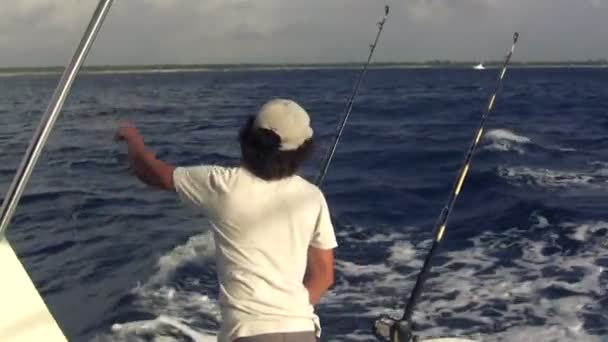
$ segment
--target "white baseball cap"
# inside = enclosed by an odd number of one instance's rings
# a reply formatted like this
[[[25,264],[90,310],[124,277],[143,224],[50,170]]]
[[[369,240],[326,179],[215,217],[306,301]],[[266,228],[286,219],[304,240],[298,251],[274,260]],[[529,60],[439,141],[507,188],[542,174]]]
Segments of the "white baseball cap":
[[[298,104],[292,100],[284,99],[273,99],[264,104],[258,113],[253,124],[255,128],[259,128],[271,130],[279,136],[281,140],[280,150],[284,151],[297,149],[307,140],[313,136],[313,130],[310,126],[310,118],[307,112]]]

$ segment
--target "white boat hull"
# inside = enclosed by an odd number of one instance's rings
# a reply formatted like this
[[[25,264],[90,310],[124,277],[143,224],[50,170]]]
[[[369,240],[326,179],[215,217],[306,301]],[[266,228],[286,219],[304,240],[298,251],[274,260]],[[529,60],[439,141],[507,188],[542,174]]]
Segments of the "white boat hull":
[[[24,268],[6,239],[0,239],[0,262],[2,273],[2,277],[0,281],[0,317],[0,342],[67,342],[66,338],[52,316]]]

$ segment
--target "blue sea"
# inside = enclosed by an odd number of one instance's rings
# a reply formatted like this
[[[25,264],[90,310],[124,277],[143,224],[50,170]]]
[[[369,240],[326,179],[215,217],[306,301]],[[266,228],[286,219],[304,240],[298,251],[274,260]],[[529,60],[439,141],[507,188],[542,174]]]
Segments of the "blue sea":
[[[125,148],[113,139],[118,121],[131,120],[137,125],[150,148],[163,160],[179,165],[207,163],[234,165],[239,159],[237,128],[269,98],[286,96],[299,102],[310,112],[317,142],[317,153],[301,174],[312,179],[331,140],[358,73],[357,69],[262,70],[81,74],[34,172],[7,235],[70,341],[211,341],[220,321],[212,239],[206,218],[184,206],[174,195],[153,190],[139,183],[128,170]],[[486,341],[608,341],[608,77],[607,68],[511,68],[490,118],[413,319],[421,336],[465,336]],[[337,281],[316,308],[323,324],[323,341],[374,341],[369,328],[379,314],[400,315],[432,240],[434,224],[444,204],[494,86],[498,69],[378,69],[369,70],[322,189],[328,199],[340,245],[336,252]],[[60,75],[7,75],[0,77],[0,187],[3,197]]]

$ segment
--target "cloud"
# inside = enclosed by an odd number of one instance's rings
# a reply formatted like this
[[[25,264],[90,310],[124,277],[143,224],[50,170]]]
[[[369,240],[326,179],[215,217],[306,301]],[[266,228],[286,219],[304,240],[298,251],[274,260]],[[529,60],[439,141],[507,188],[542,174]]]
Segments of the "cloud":
[[[368,45],[376,32],[375,23],[381,18],[385,1],[373,0],[116,0],[88,60],[88,64],[210,63],[262,62],[315,62],[360,61],[366,57]],[[607,32],[608,10],[601,0],[391,0],[391,13],[376,56],[377,60],[401,61],[405,60],[462,59],[483,60],[501,58],[509,44],[512,32],[518,29],[523,35],[517,59],[565,59],[602,58],[608,56]],[[15,1],[0,1],[0,11],[4,19],[0,22],[0,66],[33,65],[64,65],[72,53],[96,5],[97,0],[19,0]]]

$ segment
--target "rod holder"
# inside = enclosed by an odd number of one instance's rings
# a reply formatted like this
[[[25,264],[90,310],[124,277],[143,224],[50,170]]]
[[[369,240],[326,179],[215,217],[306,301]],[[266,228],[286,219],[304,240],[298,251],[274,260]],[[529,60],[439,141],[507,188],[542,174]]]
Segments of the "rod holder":
[[[374,321],[373,332],[375,336],[379,341],[388,342],[418,342],[418,337],[414,335],[410,323],[404,320],[397,320],[389,316],[380,316]]]

